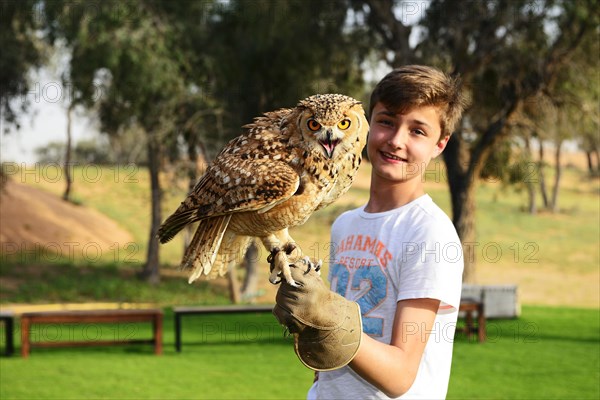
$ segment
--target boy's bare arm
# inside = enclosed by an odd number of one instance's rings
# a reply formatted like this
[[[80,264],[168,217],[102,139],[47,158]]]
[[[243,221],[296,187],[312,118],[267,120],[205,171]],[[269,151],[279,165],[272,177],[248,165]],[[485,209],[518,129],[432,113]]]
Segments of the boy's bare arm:
[[[432,331],[436,314],[440,300],[424,298],[405,300],[398,302],[395,318],[391,343],[387,344],[378,341],[363,333],[362,338],[358,352],[349,366],[362,377],[390,397],[398,397],[407,392],[416,377],[419,366],[427,341],[428,335]]]
[[[274,313],[278,320],[294,334],[296,352],[301,361],[310,368],[323,371],[340,368],[347,364],[361,376],[390,397],[398,397],[410,388],[416,376],[429,334],[432,331],[440,300],[426,298],[405,300],[397,303],[391,342],[388,344],[380,342],[363,333],[360,312],[358,304],[330,291],[315,271],[306,272],[298,266],[293,266],[292,273],[295,281],[300,283],[300,287],[293,287],[283,282],[277,294]]]

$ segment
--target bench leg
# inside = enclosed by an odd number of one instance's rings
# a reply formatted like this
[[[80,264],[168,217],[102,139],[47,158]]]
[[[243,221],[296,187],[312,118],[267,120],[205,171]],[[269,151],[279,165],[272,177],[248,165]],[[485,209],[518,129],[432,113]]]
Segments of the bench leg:
[[[484,342],[486,338],[485,339],[486,333],[485,335],[486,329],[486,319],[485,319],[483,303],[481,303],[478,308],[478,338],[479,342]]]
[[[181,314],[176,314],[175,317],[175,344],[176,350],[177,352],[181,352]]]
[[[471,312],[470,310],[465,312],[465,332],[467,336],[468,339],[471,340],[474,330],[474,324],[472,310]]]
[[[6,340],[6,346],[5,355],[7,356],[11,356],[14,352],[14,334],[13,336],[14,320],[10,318],[6,320],[5,319],[6,336],[5,334]]]
[[[162,333],[163,329],[162,324],[162,315],[157,315],[154,317],[153,328],[153,334],[154,340],[155,354],[158,355],[162,354]]]
[[[13,333],[14,325],[14,320],[11,316],[6,318],[2,318],[0,321],[4,323],[5,333],[4,337],[6,342],[4,356],[11,356],[14,351],[14,337]]]
[[[26,317],[22,317],[21,320],[21,356],[26,359],[29,355],[30,349],[30,320]]]

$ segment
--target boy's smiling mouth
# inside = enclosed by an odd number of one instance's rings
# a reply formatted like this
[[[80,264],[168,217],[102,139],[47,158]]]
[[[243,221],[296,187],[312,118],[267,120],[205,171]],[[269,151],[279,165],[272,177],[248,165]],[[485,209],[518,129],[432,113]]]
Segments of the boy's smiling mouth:
[[[380,151],[380,153],[384,159],[395,162],[408,162],[408,160],[404,158],[399,157],[390,153],[384,152],[385,151]]]

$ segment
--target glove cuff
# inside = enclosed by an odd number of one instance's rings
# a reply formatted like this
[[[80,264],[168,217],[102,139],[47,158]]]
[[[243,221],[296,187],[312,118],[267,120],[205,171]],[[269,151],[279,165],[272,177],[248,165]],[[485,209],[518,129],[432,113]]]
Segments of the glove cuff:
[[[338,369],[350,363],[357,353],[359,348],[362,336],[362,322],[360,308],[356,302],[350,301],[343,301],[339,310],[341,323],[334,328],[326,331],[313,327],[308,326],[303,331],[301,335],[294,333],[295,351],[298,357],[305,366],[316,371],[326,371]]]

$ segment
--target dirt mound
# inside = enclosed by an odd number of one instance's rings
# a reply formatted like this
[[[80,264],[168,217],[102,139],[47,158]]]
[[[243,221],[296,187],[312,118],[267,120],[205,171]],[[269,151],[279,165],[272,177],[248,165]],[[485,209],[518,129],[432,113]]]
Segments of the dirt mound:
[[[121,246],[133,240],[132,236],[115,222],[97,211],[88,207],[71,204],[52,194],[18,182],[8,181],[0,195],[0,253],[5,257],[15,254],[32,254],[45,252],[75,258],[99,259],[104,254],[110,253],[117,243]]]

